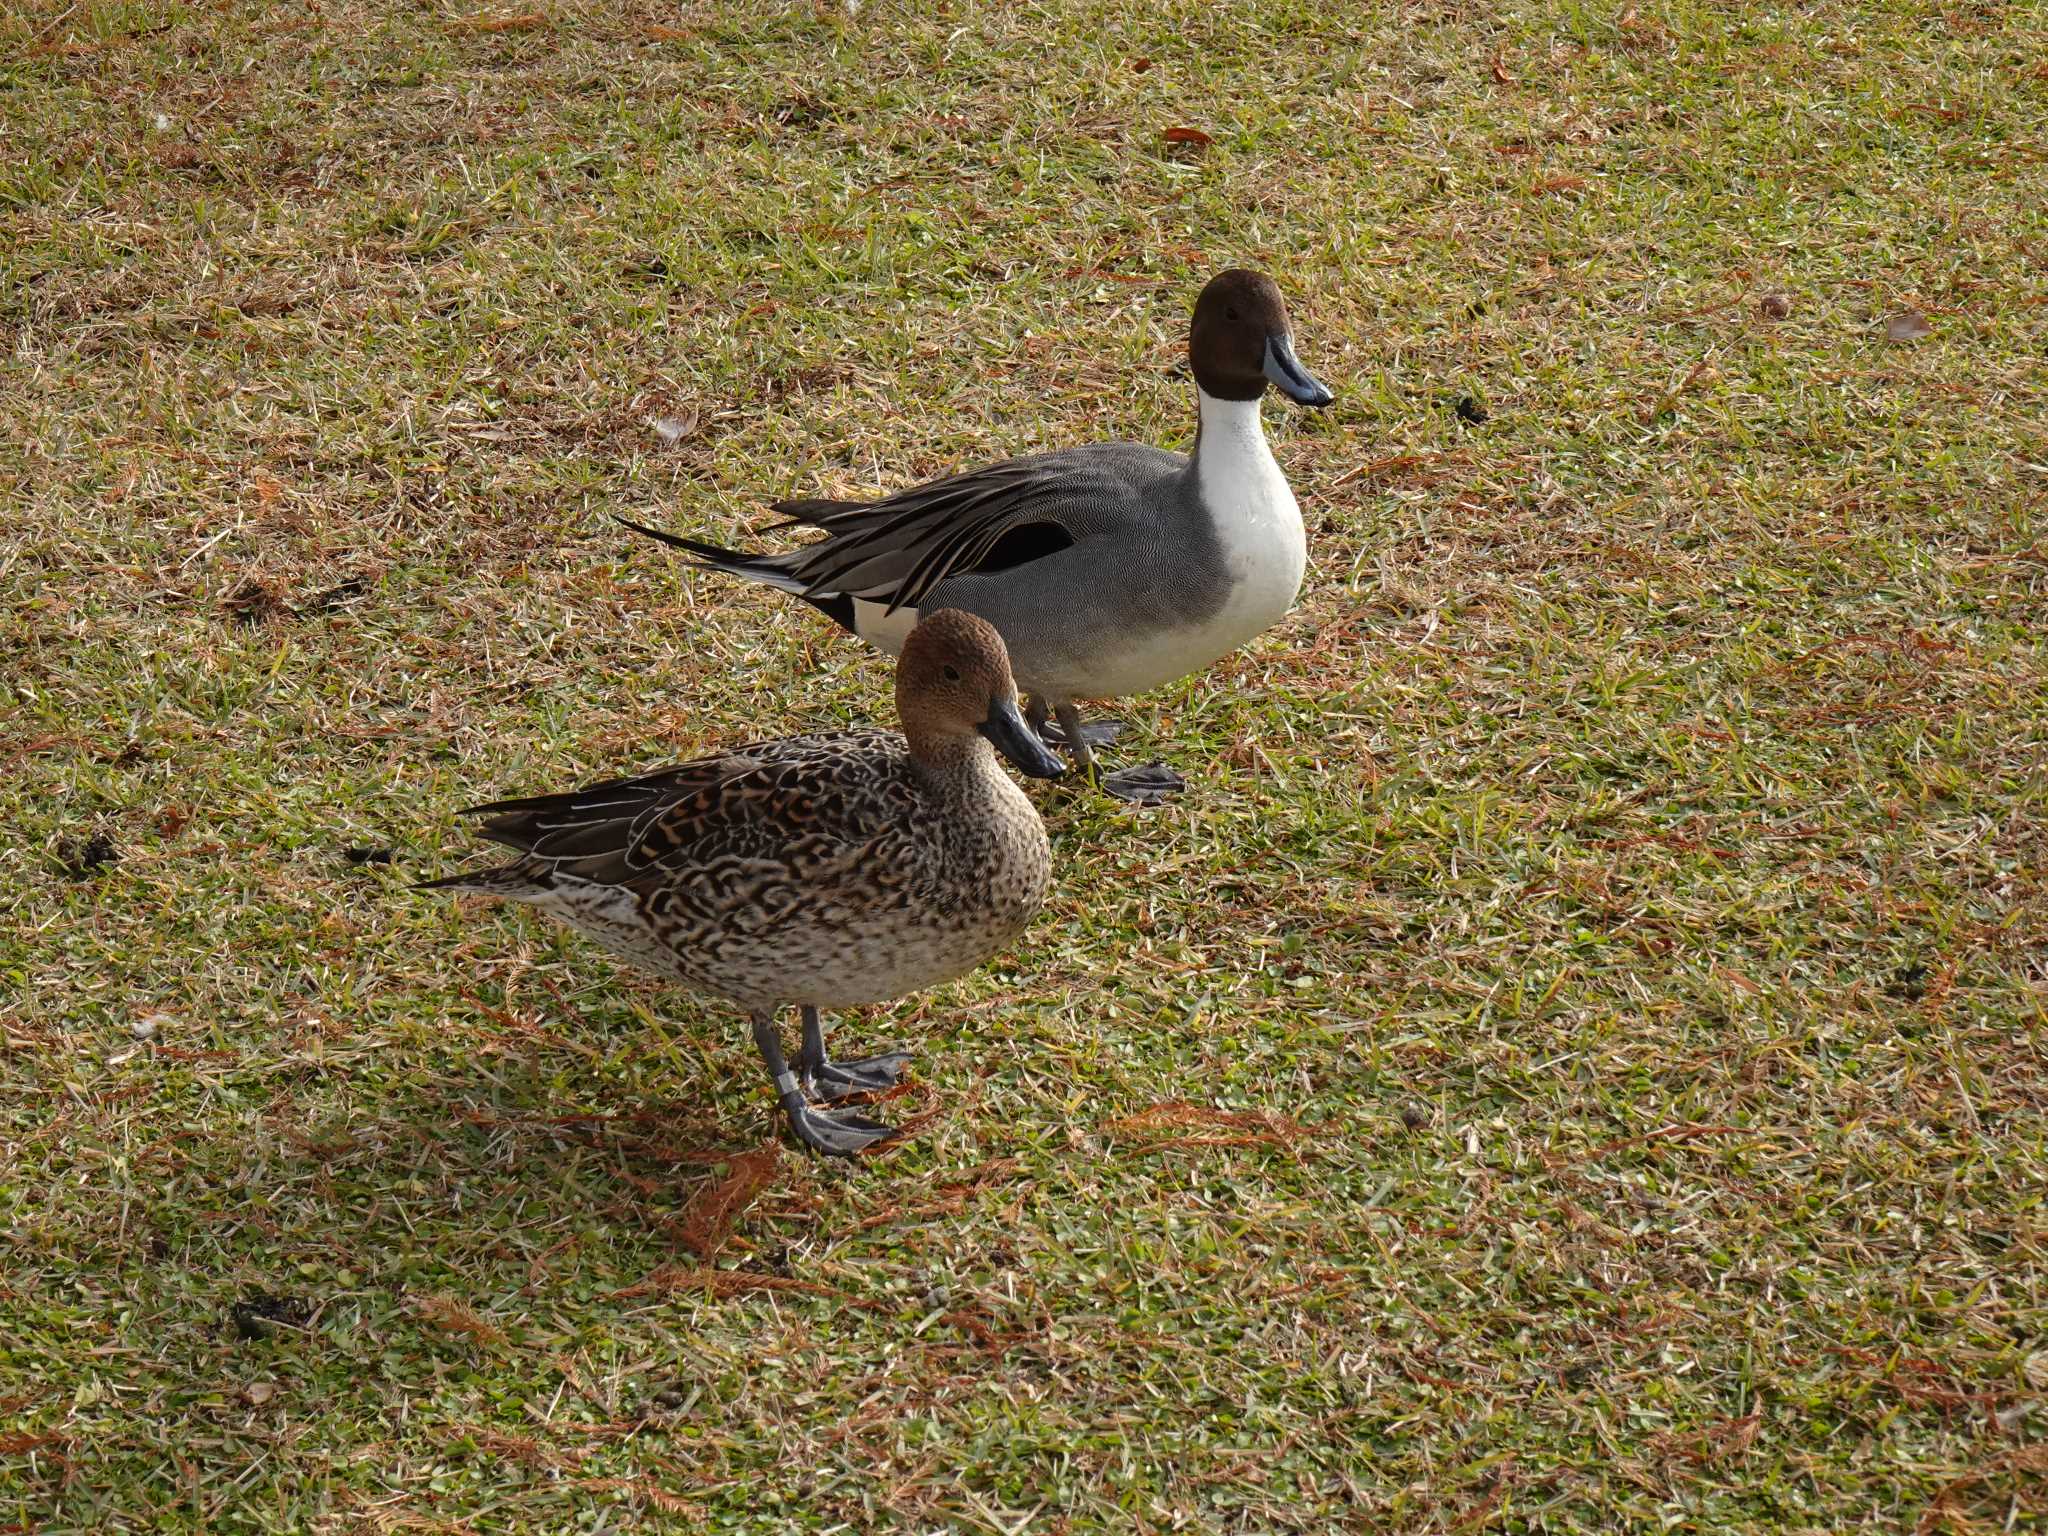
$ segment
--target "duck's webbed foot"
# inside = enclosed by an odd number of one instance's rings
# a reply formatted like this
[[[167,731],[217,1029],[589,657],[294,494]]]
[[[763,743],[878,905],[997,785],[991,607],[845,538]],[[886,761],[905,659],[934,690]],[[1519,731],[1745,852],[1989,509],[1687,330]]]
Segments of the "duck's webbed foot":
[[[831,1103],[856,1094],[883,1092],[896,1085],[911,1058],[907,1052],[891,1052],[847,1062],[827,1061],[803,1071],[800,1081],[813,1102]]]
[[[797,1075],[788,1069],[772,1015],[758,1014],[752,1020],[755,1043],[777,1088],[780,1105],[788,1120],[792,1134],[802,1144],[824,1155],[854,1157],[865,1149],[896,1135],[894,1127],[851,1111],[827,1111],[811,1108]],[[815,1010],[806,1010],[807,1038],[815,1018]]]
[[[1091,749],[1107,745],[1115,741],[1122,732],[1122,722],[1105,719],[1083,723],[1078,726],[1080,745]],[[1057,747],[1071,746],[1073,740],[1063,725],[1056,721],[1049,721],[1038,732],[1047,744]]]
[[[1045,741],[1071,750],[1080,769],[1095,785],[1113,797],[1135,804],[1148,805],[1162,802],[1186,788],[1183,776],[1159,762],[1124,769],[1112,774],[1101,775],[1092,748],[1114,741],[1122,730],[1119,721],[1082,722],[1076,705],[1065,700],[1052,707],[1058,723],[1047,723],[1047,704],[1035,695],[1027,701],[1027,716]]]
[[[892,1051],[850,1061],[832,1062],[826,1053],[820,1016],[814,1007],[803,1008],[804,1039],[798,1065],[800,1083],[813,1101],[827,1104],[857,1094],[882,1092],[896,1085],[912,1058],[908,1052]]]
[[[1162,763],[1154,763],[1133,767],[1098,777],[1099,788],[1111,796],[1134,804],[1147,805],[1158,804],[1177,795],[1186,788],[1186,780],[1179,773]]]
[[[1036,694],[1026,698],[1025,710],[1027,721],[1047,745],[1069,748],[1085,765],[1093,748],[1110,744],[1122,733],[1122,723],[1114,720],[1101,720],[1082,724],[1078,712],[1070,703],[1059,707],[1057,720],[1052,719],[1053,707]]]
[[[826,1111],[807,1106],[799,1089],[783,1095],[782,1104],[796,1140],[818,1153],[853,1158],[868,1147],[893,1137],[896,1133],[893,1127],[850,1110]]]

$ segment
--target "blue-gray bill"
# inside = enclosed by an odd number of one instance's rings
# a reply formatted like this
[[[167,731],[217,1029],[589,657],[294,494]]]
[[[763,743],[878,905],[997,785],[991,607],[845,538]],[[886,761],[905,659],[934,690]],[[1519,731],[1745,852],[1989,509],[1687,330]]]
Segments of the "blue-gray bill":
[[[1034,778],[1055,779],[1064,773],[1064,765],[1023,718],[1014,696],[992,700],[988,717],[979,727],[979,731],[1021,772]]]
[[[1284,334],[1275,334],[1268,337],[1262,370],[1268,380],[1290,398],[1299,403],[1318,408],[1329,405],[1334,398],[1332,392],[1302,366],[1294,352],[1290,338]]]

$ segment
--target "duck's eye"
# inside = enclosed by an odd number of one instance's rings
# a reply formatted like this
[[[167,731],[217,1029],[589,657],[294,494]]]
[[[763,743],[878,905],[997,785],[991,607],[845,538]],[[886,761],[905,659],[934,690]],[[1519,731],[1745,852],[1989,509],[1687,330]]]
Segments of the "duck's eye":
[[[961,674],[955,667],[948,665],[943,668],[946,680],[950,682],[961,682]]]
[[[1234,323],[1240,320],[1239,312],[1233,307],[1226,307],[1226,319]]]

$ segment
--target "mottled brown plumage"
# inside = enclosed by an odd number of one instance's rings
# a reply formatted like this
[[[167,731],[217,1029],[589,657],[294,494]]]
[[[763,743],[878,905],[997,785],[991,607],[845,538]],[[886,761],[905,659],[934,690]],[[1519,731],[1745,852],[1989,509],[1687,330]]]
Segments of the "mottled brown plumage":
[[[777,740],[562,794],[477,806],[484,835],[520,851],[512,864],[430,883],[438,888],[479,890],[534,906],[646,969],[746,1009],[798,1137],[823,1151],[850,1152],[888,1133],[877,1122],[810,1111],[783,1063],[772,1020],[786,1006],[805,1010],[806,1047],[799,1064],[807,1085],[829,1098],[893,1082],[901,1057],[838,1065],[825,1060],[816,1010],[885,1001],[965,973],[1014,940],[1038,909],[1050,882],[1049,845],[1032,804],[995,762],[992,741],[1028,772],[1051,777],[1060,767],[1023,722],[1002,641],[987,622],[953,610],[924,618],[904,648],[896,695],[906,735],[867,729]]]

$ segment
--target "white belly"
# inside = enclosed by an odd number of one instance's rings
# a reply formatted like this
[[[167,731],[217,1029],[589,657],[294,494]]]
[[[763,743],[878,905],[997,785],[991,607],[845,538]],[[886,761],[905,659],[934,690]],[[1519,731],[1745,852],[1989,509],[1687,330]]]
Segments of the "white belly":
[[[1273,626],[1293,607],[1307,564],[1305,532],[1296,500],[1268,447],[1255,402],[1219,401],[1202,397],[1203,431],[1197,454],[1199,488],[1217,535],[1229,581],[1228,596],[1218,611],[1184,627],[1135,636],[1074,682],[1073,693],[1085,697],[1114,697],[1146,691],[1202,670]]]

